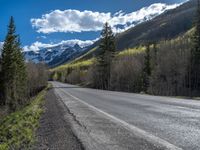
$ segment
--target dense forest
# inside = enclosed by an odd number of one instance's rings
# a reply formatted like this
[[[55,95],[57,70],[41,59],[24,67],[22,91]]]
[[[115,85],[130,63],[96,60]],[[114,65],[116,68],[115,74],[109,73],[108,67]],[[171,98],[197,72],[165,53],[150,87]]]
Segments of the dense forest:
[[[99,54],[91,59],[92,63],[85,65],[75,65],[82,63],[76,61],[70,65],[67,65],[65,68],[51,69],[51,79],[74,84],[79,84],[94,88],[111,90],[132,92],[154,94],[152,95],[181,96],[200,96],[200,6],[198,2],[198,8],[195,15],[194,26],[186,33],[182,34],[177,37],[170,40],[168,39],[157,42],[147,41],[141,45],[132,49],[126,50],[122,52],[117,52],[115,44],[114,44],[116,40],[109,25],[106,23],[102,32],[99,47]],[[83,60],[82,64],[85,64]]]

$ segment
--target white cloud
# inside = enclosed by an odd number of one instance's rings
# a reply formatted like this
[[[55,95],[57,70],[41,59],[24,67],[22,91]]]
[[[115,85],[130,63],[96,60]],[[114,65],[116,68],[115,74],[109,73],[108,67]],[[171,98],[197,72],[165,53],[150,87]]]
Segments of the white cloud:
[[[97,31],[101,29],[102,27],[102,22],[105,22],[110,19],[111,15],[110,13],[103,13],[88,11],[86,10],[82,12],[78,10],[73,10],[69,9],[67,10],[62,11],[60,10],[55,10],[48,14],[43,15],[42,18],[38,19],[31,19],[32,26],[38,29],[37,31],[40,32],[44,33],[61,32],[72,32],[91,31]]]
[[[139,23],[141,21],[150,19],[162,13],[167,10],[172,9],[180,5],[181,4],[166,5],[168,4],[160,3],[157,3],[153,4],[148,7],[141,8],[140,10],[134,12],[128,13],[126,13],[122,11],[116,12],[113,16],[110,12],[106,13],[102,12],[95,12],[86,10],[84,11],[74,10],[70,9],[62,11],[60,10],[55,10],[49,13],[44,15],[40,18],[35,18],[31,19],[32,26],[37,29],[37,32],[45,33],[62,32],[73,32],[94,31],[99,31],[101,30],[104,23],[107,22],[112,26],[115,32],[120,32],[125,29],[127,29],[133,26],[134,26],[135,22]],[[125,27],[122,29],[118,28],[117,25],[122,25]]]
[[[25,46],[23,47],[24,51],[39,51],[40,49],[50,47],[55,46],[57,45],[51,44],[47,44],[36,41],[36,42],[29,46]]]
[[[47,37],[43,35],[44,36],[38,36],[35,38],[40,39],[46,39]]]
[[[38,41],[37,41],[29,46],[25,46],[23,47],[24,51],[38,51],[44,48],[49,48],[54,47],[60,45],[67,45],[72,47],[73,46],[76,44],[77,44],[81,47],[83,48],[84,47],[91,45],[96,41],[97,41],[97,39],[93,40],[87,40],[83,41],[78,39],[73,39],[71,40],[64,40],[58,43],[52,43],[48,44],[42,43]]]

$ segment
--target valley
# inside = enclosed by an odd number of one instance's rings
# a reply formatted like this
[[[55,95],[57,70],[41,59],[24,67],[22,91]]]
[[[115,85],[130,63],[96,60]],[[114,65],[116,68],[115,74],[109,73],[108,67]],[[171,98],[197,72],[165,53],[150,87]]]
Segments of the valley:
[[[12,0],[12,3],[0,2],[0,7],[3,13],[0,17],[0,59],[0,150],[80,150],[199,150],[200,128],[200,25],[200,0],[130,1],[117,0],[113,1],[94,1],[66,0],[55,1],[45,0],[38,2],[34,0],[27,1],[23,0],[16,1]],[[5,18],[10,18],[9,24]],[[33,7],[38,9],[29,9]]]

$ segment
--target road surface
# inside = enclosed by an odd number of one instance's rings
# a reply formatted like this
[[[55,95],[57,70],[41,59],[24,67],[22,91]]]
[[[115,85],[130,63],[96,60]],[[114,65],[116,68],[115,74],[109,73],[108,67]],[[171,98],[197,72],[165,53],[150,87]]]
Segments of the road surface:
[[[128,93],[107,91],[84,88],[72,85],[56,82],[52,82],[54,89],[54,91],[60,101],[61,100],[74,118],[74,123],[72,123],[74,131],[82,142],[86,147],[86,149],[111,149],[115,150],[138,149],[169,149],[200,150],[200,101],[192,100],[188,100],[156,96],[152,96]]]

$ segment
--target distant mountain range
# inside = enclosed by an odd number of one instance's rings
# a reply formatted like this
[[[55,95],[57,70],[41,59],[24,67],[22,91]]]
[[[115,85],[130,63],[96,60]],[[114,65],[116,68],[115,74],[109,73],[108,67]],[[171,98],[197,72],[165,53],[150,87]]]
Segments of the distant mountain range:
[[[73,59],[83,54],[90,46],[85,47],[81,47],[77,44],[73,45],[64,44],[60,44],[60,45],[44,48],[40,50],[36,51],[23,51],[25,58],[26,61],[30,61],[36,63],[43,62],[50,66],[51,67],[57,66]],[[3,42],[0,42],[0,56],[2,52]]]
[[[24,54],[26,61],[31,61],[36,63],[40,62],[44,62],[50,66],[52,67],[55,66],[62,64],[78,56],[84,52],[87,48],[88,47],[81,47],[77,44],[76,44],[73,46],[68,45],[64,44],[63,44],[56,46],[52,47],[44,48],[38,51],[25,51]]]

